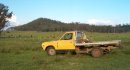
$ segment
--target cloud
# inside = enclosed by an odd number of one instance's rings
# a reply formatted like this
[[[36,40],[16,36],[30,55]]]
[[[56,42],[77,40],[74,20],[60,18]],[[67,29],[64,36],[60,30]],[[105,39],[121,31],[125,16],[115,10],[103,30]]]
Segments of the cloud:
[[[5,26],[2,30],[6,30],[11,27],[14,27],[19,25],[17,21],[16,22],[17,19],[16,15],[12,14],[12,17],[10,18],[6,18],[7,21],[10,21],[6,23]]]
[[[116,24],[114,21],[110,20],[97,19],[91,19],[87,20],[88,25],[89,24],[96,25],[110,25],[115,26]]]
[[[7,18],[8,21],[12,22],[16,22],[16,18],[17,19],[15,15],[13,13],[11,18]]]
[[[5,19],[7,20],[12,24],[10,25],[17,26],[20,24],[17,22],[17,18],[16,15],[12,14],[12,17],[10,18]]]

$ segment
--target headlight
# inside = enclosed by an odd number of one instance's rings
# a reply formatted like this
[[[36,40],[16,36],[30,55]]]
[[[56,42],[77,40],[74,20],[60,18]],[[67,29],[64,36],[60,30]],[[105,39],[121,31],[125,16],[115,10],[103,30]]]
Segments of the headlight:
[[[42,47],[44,47],[44,44],[42,44]]]

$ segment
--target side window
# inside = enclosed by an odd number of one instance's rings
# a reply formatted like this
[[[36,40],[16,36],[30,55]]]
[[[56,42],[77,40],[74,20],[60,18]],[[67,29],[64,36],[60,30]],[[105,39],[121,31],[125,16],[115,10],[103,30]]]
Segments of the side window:
[[[61,39],[62,40],[68,40],[72,39],[72,35],[74,35],[72,33],[68,33],[64,35]]]

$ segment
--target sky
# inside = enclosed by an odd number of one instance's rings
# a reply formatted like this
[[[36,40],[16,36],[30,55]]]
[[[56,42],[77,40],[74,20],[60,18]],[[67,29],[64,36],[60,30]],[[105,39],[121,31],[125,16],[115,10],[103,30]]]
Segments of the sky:
[[[10,21],[15,22],[15,25],[20,25],[25,24],[31,21],[40,17],[53,19],[54,20],[58,20],[64,22],[77,22],[93,24],[100,25],[114,25],[121,24],[130,23],[130,0],[0,0],[0,3],[2,3],[8,6],[10,13],[12,10],[14,14],[13,15],[12,19],[9,19]]]

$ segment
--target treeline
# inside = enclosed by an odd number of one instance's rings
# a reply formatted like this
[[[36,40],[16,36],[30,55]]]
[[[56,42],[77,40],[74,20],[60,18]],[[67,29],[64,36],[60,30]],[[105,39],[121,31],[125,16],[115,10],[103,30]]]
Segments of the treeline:
[[[14,30],[25,31],[41,31],[45,32],[54,31],[71,31],[78,30],[92,32],[100,32],[115,33],[126,32],[130,32],[130,24],[118,25],[114,26],[116,27],[112,26],[103,25],[105,26],[90,25],[85,23],[74,22],[70,23],[66,23],[58,21],[45,18],[39,18],[35,20],[31,22],[30,22],[27,24],[20,26],[15,27],[13,28]]]

